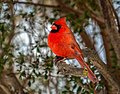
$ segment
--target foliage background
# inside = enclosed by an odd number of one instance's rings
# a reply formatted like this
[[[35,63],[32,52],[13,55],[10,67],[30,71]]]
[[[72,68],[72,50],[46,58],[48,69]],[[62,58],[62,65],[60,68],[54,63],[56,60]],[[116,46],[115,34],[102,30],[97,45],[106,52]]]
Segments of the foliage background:
[[[120,4],[120,0],[0,0],[0,78],[0,90],[1,94],[94,94],[119,94],[120,92],[120,48]],[[67,19],[67,23],[71,29],[75,34],[75,36],[81,48],[87,47],[96,51],[101,60],[105,63],[102,69],[92,66],[91,67],[94,71],[100,81],[99,83],[95,84],[91,83],[87,78],[83,78],[74,76],[62,75],[57,72],[57,68],[54,63],[54,59],[55,55],[51,52],[47,45],[47,36],[50,30],[50,26],[54,20],[59,18],[66,15]],[[70,61],[65,61],[73,65],[79,67],[78,63],[74,60]],[[108,71],[106,75],[101,71]],[[109,73],[110,77],[111,78],[107,78]]]

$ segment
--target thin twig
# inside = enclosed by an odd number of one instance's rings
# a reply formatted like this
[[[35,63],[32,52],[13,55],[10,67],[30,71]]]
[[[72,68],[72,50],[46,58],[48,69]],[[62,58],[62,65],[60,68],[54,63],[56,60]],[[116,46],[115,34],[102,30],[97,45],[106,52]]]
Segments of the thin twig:
[[[82,10],[77,11],[79,10],[74,10],[74,9],[67,6],[62,2],[59,0],[56,1],[60,4],[58,5],[49,5],[37,3],[29,2],[13,1],[13,4],[17,4],[15,3],[22,4],[28,4],[38,6],[40,6],[52,8],[58,8],[64,11],[67,11],[74,13],[80,16],[83,12]],[[100,17],[95,16],[97,15],[91,14],[91,17],[95,19],[98,23],[100,23],[104,24],[104,19]],[[6,3],[10,3],[12,2],[5,0],[7,1],[3,0],[1,2]],[[64,10],[63,9],[64,7]]]
[[[37,3],[29,2],[16,1],[13,1],[13,4],[26,4],[31,5],[40,6],[52,8],[59,8],[59,6],[57,5],[50,5]],[[1,2],[6,3],[12,3],[9,1],[5,0],[1,0]]]
[[[76,10],[70,7],[69,7],[60,0],[56,0],[63,11],[66,10],[67,11],[72,12],[78,15],[79,16],[85,12],[82,10]],[[98,23],[103,24],[104,24],[104,19],[101,17],[96,16],[96,15],[91,13],[91,17],[97,21]],[[64,7],[64,10],[63,9]]]

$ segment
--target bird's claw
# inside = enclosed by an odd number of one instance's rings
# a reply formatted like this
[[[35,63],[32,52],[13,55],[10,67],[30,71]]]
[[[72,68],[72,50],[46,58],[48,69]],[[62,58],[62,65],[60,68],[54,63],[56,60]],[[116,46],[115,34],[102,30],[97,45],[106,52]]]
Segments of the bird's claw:
[[[55,60],[55,64],[57,62],[64,61],[66,59],[64,57],[56,56]]]

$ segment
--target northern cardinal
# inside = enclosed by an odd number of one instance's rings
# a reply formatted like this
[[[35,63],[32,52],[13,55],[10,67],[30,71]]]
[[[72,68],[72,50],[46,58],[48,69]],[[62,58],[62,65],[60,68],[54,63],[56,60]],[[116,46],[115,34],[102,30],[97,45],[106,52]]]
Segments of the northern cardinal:
[[[94,83],[98,81],[96,77],[92,71],[89,67],[84,61],[82,52],[80,48],[77,43],[73,34],[69,28],[66,23],[66,17],[64,17],[59,19],[55,21],[54,21],[53,25],[51,27],[52,30],[50,32],[48,36],[48,45],[54,53],[58,56],[66,58],[73,58],[77,59],[80,64],[82,68],[87,68],[88,74],[89,75],[87,75],[90,80]]]

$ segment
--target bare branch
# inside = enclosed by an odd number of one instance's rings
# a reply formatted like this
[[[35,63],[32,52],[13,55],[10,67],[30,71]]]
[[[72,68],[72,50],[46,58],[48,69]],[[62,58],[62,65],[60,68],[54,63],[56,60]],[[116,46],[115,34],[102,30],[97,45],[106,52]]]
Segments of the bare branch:
[[[37,3],[29,2],[16,1],[11,2],[6,0],[1,0],[0,2],[7,3],[20,4],[26,4],[31,5],[40,6],[52,8],[59,8],[59,6],[57,5],[49,5]]]
[[[86,49],[84,49],[83,52],[84,56],[88,57],[91,62],[92,62],[95,67],[97,67],[97,68],[99,71],[103,76],[109,85],[110,88],[111,86],[110,90],[111,88],[111,91],[115,92],[110,94],[119,94],[120,90],[119,85],[118,84],[110,74],[109,71],[104,63],[104,62],[101,61],[101,60],[94,50]]]
[[[59,0],[56,1],[60,4],[58,5],[49,5],[37,3],[29,2],[13,1],[12,3],[14,4],[18,3],[19,4],[28,4],[38,6],[40,6],[52,8],[58,8],[63,10],[63,11],[67,11],[72,12],[80,16],[83,12],[82,10],[77,11],[79,10],[74,10],[74,9],[67,6],[62,2]],[[96,14],[91,14],[91,17],[95,19],[98,23],[100,23],[104,24],[104,19],[95,15]],[[6,0],[2,0],[1,2],[6,3],[11,3],[11,2]],[[63,9],[64,7],[64,10]]]
[[[58,70],[61,74],[65,75],[69,75],[79,77],[83,76],[82,77],[86,76],[84,74],[84,69],[82,68],[77,68],[73,66],[69,65],[64,62],[60,61],[59,61],[57,62],[56,63],[57,68],[58,66]],[[85,89],[86,91],[90,92],[89,88],[78,81],[77,80],[78,85]]]
[[[114,92],[114,94],[119,94],[118,92],[120,91],[119,85],[118,85],[112,76],[111,76],[109,71],[104,63],[104,61],[103,63],[97,54],[94,50],[91,50],[87,48],[88,49],[84,49],[83,52],[84,56],[87,57],[88,57],[88,58],[99,71],[103,76],[109,85],[110,88],[111,86],[111,91],[117,91],[115,92],[117,93]],[[59,71],[64,75],[69,75],[76,76],[80,77],[81,76],[85,76],[83,74],[83,70],[85,70],[81,68],[77,68],[67,64],[65,62],[59,61],[61,62],[57,62],[56,64],[58,68]]]
[[[58,70],[61,74],[66,75],[79,76],[77,77],[84,76],[83,73],[84,69],[82,68],[77,68],[67,64],[65,62],[59,61],[60,62],[56,62],[56,66],[58,67]]]
[[[111,9],[114,14],[115,18],[117,22],[118,31],[120,34],[120,23],[119,18],[112,4],[111,0],[108,0],[109,3],[111,7]]]
[[[65,10],[71,12],[72,12],[78,15],[79,16],[85,12],[82,10],[76,10],[70,7],[69,7],[62,2],[63,1],[57,0],[56,0],[58,3],[60,7],[63,11]],[[104,24],[104,19],[101,17],[96,16],[96,15],[91,13],[91,17],[96,21],[101,24]],[[63,9],[64,7],[64,10]]]
[[[116,54],[117,60],[117,64],[115,65],[120,65],[120,44],[119,46],[120,42],[120,36],[119,31],[118,33],[119,27],[117,30],[116,19],[117,19],[111,6],[110,2],[107,0],[100,0],[101,4],[101,6],[105,20],[105,22],[106,22],[104,26],[106,26],[106,30],[107,28],[106,33],[107,34],[110,40]]]
[[[3,70],[1,74],[0,82],[0,86],[4,92],[5,89],[5,92],[12,92],[9,94],[16,94],[14,93],[20,94],[24,94],[23,87],[22,86],[16,77],[14,73],[13,73],[9,70],[10,71],[6,70]],[[5,93],[8,94],[10,93]]]

